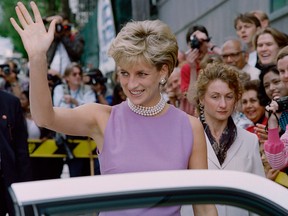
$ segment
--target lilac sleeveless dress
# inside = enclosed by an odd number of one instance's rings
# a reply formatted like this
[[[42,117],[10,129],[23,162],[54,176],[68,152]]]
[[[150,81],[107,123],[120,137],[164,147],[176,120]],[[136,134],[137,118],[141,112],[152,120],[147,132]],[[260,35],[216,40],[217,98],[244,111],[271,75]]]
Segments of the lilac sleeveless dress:
[[[192,128],[187,114],[171,105],[167,111],[163,115],[155,117],[145,117],[132,112],[125,101],[118,105],[112,107],[112,111],[108,121],[104,136],[104,144],[103,149],[99,156],[101,174],[110,174],[149,171],[168,170],[179,170],[187,169],[193,145],[193,139]],[[151,208],[112,212],[103,212],[100,216],[113,215],[143,215],[148,216],[165,215],[180,215],[180,206],[173,207]]]

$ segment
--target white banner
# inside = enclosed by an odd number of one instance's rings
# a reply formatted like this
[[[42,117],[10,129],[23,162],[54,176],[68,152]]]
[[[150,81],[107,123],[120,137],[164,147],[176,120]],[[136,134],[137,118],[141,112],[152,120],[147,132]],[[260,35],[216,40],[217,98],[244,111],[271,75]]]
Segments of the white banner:
[[[97,20],[98,24],[99,48],[99,69],[103,72],[103,76],[104,75],[109,72],[111,72],[115,70],[115,63],[113,59],[114,58],[108,57],[107,53],[111,43],[115,37],[115,28],[113,14],[110,0],[98,0],[98,16]]]

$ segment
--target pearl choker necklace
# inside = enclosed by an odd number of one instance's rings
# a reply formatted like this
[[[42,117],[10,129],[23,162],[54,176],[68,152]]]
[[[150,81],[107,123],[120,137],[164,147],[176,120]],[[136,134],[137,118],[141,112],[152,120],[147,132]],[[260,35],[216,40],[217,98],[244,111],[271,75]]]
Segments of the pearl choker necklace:
[[[152,116],[156,115],[161,112],[164,108],[166,104],[166,102],[161,93],[161,98],[159,102],[154,106],[150,107],[146,107],[138,105],[133,104],[129,99],[127,99],[129,108],[134,112],[137,114],[144,116]]]

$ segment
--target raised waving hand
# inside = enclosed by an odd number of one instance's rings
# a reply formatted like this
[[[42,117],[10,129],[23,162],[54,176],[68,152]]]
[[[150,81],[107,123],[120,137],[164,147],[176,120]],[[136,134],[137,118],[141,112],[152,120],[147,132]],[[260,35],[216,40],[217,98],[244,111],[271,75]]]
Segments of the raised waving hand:
[[[32,1],[30,5],[32,9],[34,17],[34,21],[26,8],[22,2],[18,2],[15,8],[16,13],[21,26],[18,24],[14,18],[10,18],[11,23],[20,36],[21,38],[29,58],[40,53],[46,53],[49,47],[53,40],[54,36],[55,26],[56,20],[53,20],[50,25],[48,31],[46,29],[44,24],[40,13],[36,4]]]

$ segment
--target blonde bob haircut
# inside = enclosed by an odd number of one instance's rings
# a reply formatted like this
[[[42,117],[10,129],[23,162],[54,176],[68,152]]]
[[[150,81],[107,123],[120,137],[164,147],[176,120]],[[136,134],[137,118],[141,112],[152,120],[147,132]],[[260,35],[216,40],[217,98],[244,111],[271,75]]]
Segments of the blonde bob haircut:
[[[175,36],[170,29],[166,24],[159,20],[147,20],[145,21],[133,21],[129,22],[123,27],[114,40],[109,48],[108,53],[115,61],[117,65],[124,65],[133,66],[143,61],[148,64],[156,67],[157,70],[160,71],[163,65],[168,65],[169,75],[171,74],[175,67],[177,62],[178,48],[177,41]]]
[[[213,62],[214,63],[209,63],[205,68],[200,70],[198,78],[196,84],[194,88],[195,88],[191,96],[192,97],[194,102],[197,106],[197,110],[200,111],[200,99],[204,98],[205,93],[207,92],[208,86],[212,81],[216,80],[220,80],[226,83],[229,87],[234,93],[235,97],[235,105],[241,97],[243,91],[243,87],[241,83],[239,75],[239,71],[233,66],[228,65],[223,63]]]

